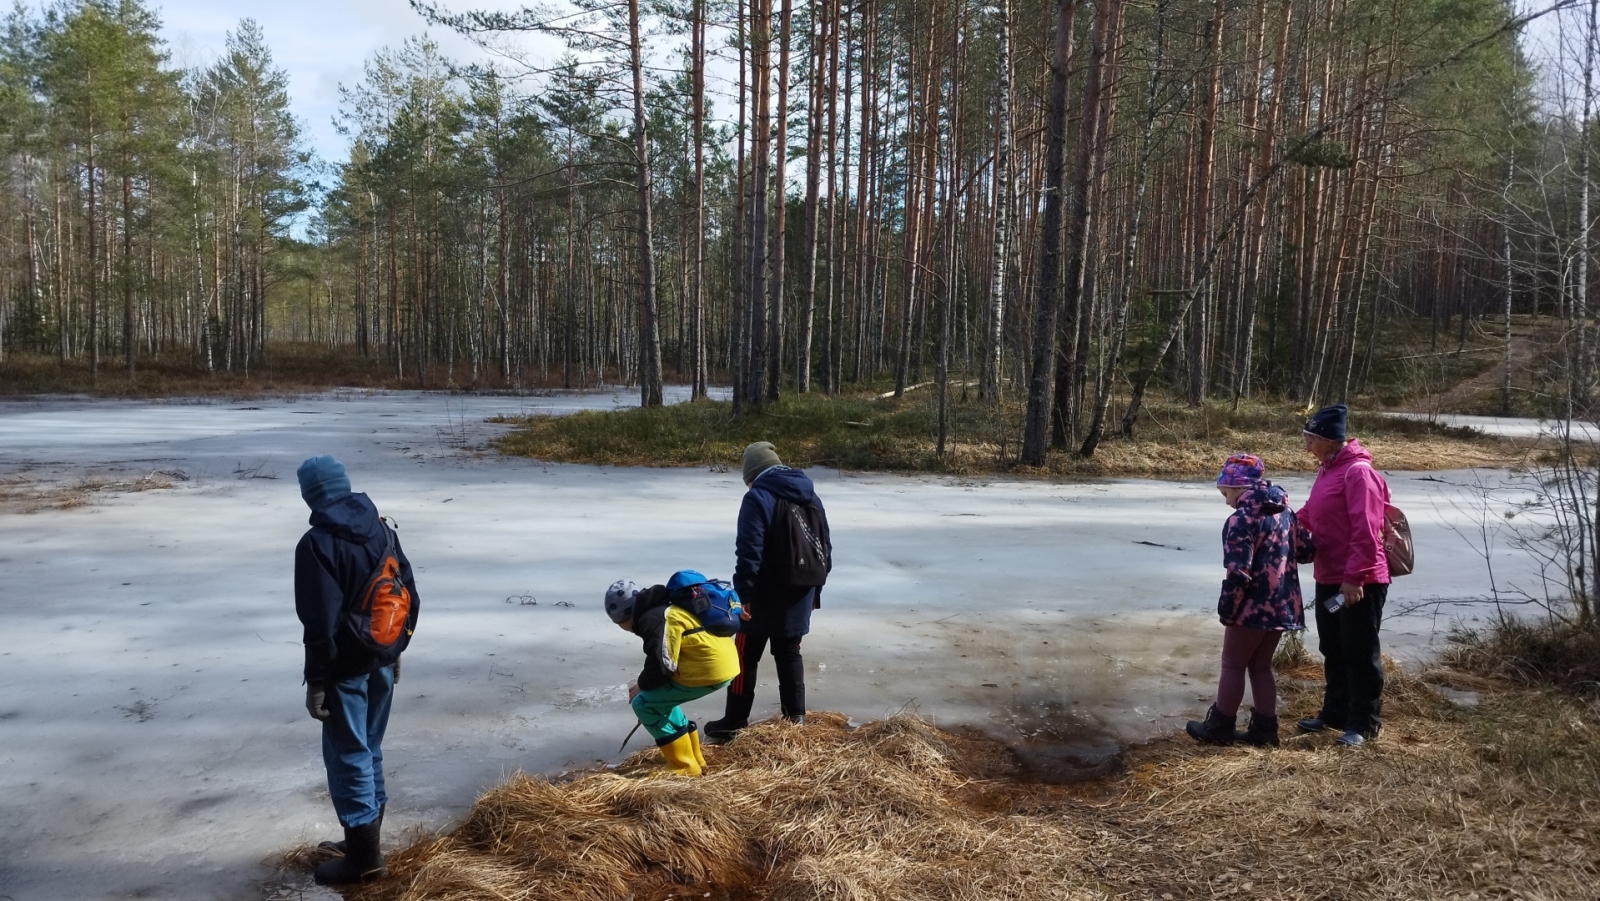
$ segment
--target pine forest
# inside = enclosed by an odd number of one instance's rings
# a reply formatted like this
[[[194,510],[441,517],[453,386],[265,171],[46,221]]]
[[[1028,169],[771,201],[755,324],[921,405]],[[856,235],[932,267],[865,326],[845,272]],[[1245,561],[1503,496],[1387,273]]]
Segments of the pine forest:
[[[208,66],[180,69],[159,35],[159,8],[139,0],[66,0],[9,12],[0,50],[0,355],[121,376],[155,360],[177,360],[198,372],[249,373],[292,346],[317,346],[365,360],[412,388],[514,389],[633,385],[646,405],[661,403],[663,381],[731,390],[736,411],[754,411],[784,394],[923,386],[1015,405],[1022,460],[1039,462],[1052,446],[1083,454],[1136,426],[1152,391],[1196,403],[1266,395],[1314,404],[1362,393],[1404,334],[1444,345],[1473,333],[1508,336],[1514,316],[1555,322],[1576,398],[1587,397],[1598,339],[1589,307],[1596,0],[1525,6],[1496,0],[585,0],[506,13],[412,0],[418,20],[491,46],[536,37],[558,53],[453,61],[423,36],[367,58],[361,80],[341,86],[339,126],[351,141],[348,159],[320,160],[309,150],[263,29],[244,19]]]

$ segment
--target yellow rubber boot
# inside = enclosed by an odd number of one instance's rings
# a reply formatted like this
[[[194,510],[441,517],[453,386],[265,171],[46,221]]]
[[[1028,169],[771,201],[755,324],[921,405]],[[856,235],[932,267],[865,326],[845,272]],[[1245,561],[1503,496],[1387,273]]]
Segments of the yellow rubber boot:
[[[691,744],[693,756],[696,762],[703,771],[708,767],[702,750],[699,731],[694,723],[690,723],[690,730],[687,734]]]
[[[659,747],[669,772],[674,775],[691,776],[701,776],[702,768],[695,753],[693,732],[687,732],[680,735],[672,741]]]

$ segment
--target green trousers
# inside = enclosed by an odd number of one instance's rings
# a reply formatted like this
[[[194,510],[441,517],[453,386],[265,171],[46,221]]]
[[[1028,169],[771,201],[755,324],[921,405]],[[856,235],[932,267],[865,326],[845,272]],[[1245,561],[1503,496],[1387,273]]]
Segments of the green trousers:
[[[690,723],[678,705],[721,691],[730,684],[729,680],[712,685],[691,687],[669,681],[653,688],[640,690],[632,700],[631,705],[641,724],[655,739],[658,745],[663,745],[675,740],[689,729]]]

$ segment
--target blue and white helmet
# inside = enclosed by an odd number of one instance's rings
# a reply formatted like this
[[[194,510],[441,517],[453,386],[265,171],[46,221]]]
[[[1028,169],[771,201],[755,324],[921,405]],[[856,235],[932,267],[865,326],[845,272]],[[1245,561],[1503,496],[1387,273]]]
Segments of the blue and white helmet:
[[[639,587],[631,580],[618,580],[609,587],[605,595],[605,609],[608,616],[613,622],[619,625],[633,616],[637,597],[640,591]]]

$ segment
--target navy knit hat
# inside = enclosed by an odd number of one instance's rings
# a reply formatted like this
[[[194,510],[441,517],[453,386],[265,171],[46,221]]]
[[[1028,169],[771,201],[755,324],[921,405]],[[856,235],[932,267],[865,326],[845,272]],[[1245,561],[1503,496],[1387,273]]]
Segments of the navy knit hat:
[[[327,454],[306,459],[298,469],[297,474],[302,497],[311,509],[315,511],[351,492],[351,484],[342,463]]]
[[[1303,429],[1304,433],[1333,441],[1346,441],[1346,422],[1348,410],[1345,404],[1337,404],[1317,410],[1308,420]]]

